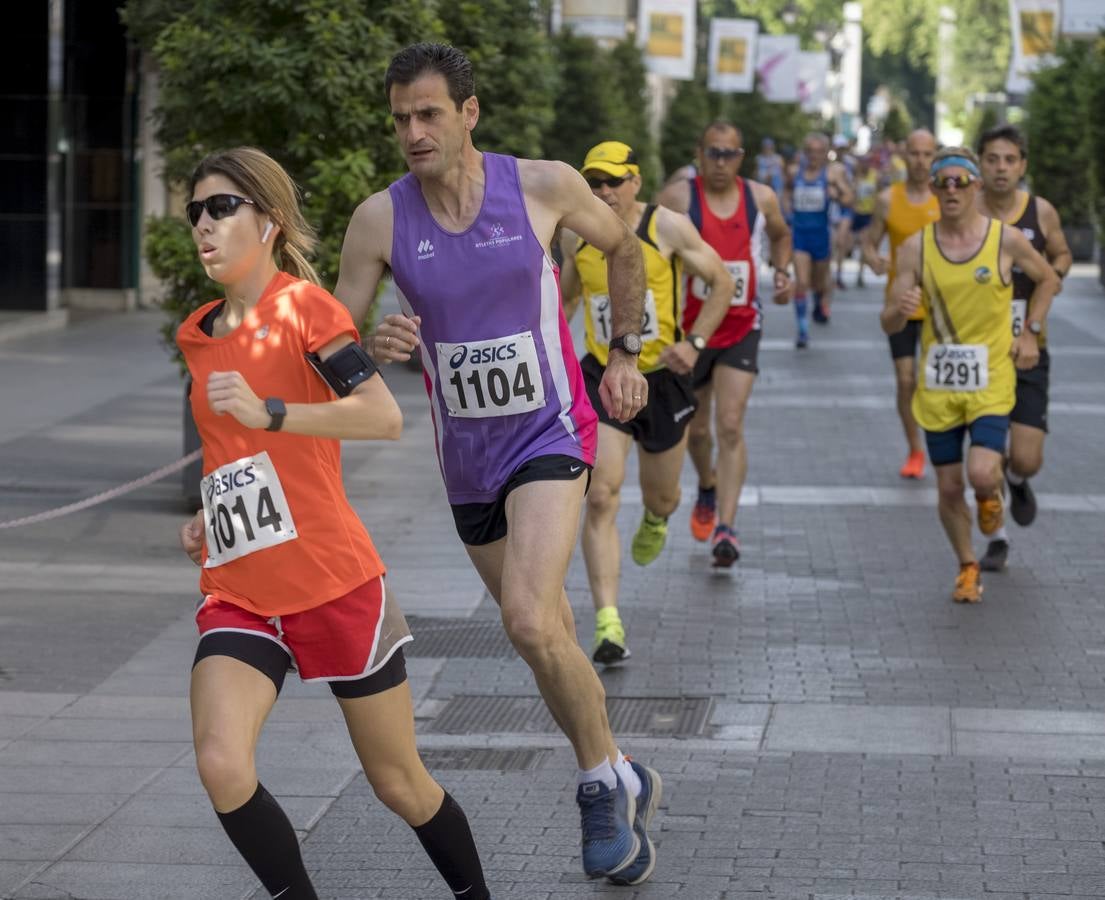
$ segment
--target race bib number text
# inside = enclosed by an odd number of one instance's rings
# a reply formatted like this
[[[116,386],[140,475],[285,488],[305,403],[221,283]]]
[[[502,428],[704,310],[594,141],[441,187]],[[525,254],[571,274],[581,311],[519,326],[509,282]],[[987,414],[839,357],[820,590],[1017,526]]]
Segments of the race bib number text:
[[[1014,338],[1019,337],[1023,331],[1027,313],[1027,300],[1012,300],[1012,333]]]
[[[730,301],[730,307],[738,307],[747,306],[749,302],[750,274],[750,263],[746,260],[735,260],[733,261],[724,261],[724,265],[734,281],[734,293]],[[707,298],[710,291],[709,285],[699,276],[695,276],[692,282],[692,290],[695,295],[702,298]]]
[[[935,344],[929,347],[926,359],[925,375],[927,389],[971,392],[986,389],[989,380],[988,351],[987,345]]]
[[[595,338],[601,344],[607,344],[613,337],[612,315],[609,294],[591,294],[589,308]],[[644,299],[642,322],[640,333],[642,341],[646,343],[659,337],[659,330],[655,299],[652,289],[647,289]]]
[[[207,558],[204,563],[205,568],[217,567],[244,556],[298,538],[297,532],[278,476],[266,451],[251,457],[247,456],[214,470],[201,480],[201,490],[206,526]]]
[[[826,191],[821,185],[796,185],[793,192],[794,211],[802,212],[815,213],[824,211],[826,207]]]
[[[451,417],[480,418],[528,413],[543,408],[545,404],[545,393],[538,356],[532,332],[526,331],[518,334],[489,340],[460,343],[437,342],[438,378],[445,406]]]

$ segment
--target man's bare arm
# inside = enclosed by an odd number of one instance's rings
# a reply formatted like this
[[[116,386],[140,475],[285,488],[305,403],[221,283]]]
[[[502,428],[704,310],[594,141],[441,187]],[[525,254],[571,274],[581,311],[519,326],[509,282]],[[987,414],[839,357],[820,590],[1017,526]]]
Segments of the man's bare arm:
[[[657,213],[657,233],[663,243],[682,259],[684,266],[689,273],[700,277],[710,286],[709,294],[690,332],[709,339],[726,316],[735,290],[735,283],[716,251],[704,241],[688,217],[673,212],[666,208],[658,208]]]
[[[765,229],[770,245],[770,258],[772,266],[777,270],[784,270],[790,265],[793,256],[792,247],[792,235],[783,216],[779,199],[772,188],[761,184],[753,184],[753,190],[757,204],[764,217]]]
[[[563,261],[560,271],[560,285],[562,305],[566,319],[570,321],[578,308],[582,294],[582,284],[578,269],[575,263],[575,255],[579,242],[579,237],[567,229],[561,229],[560,246]]]
[[[1008,253],[1013,265],[1017,266],[1035,285],[1032,295],[1029,299],[1026,317],[1026,331],[1028,322],[1045,323],[1053,298],[1062,286],[1059,277],[1043,256],[1039,254],[1020,230],[1016,228],[1004,226],[1002,238],[1003,248]]]
[[[1073,257],[1062,229],[1059,214],[1052,204],[1042,198],[1037,197],[1039,219],[1046,238],[1045,252],[1048,261],[1060,279],[1064,278],[1068,273],[1073,261]]]
[[[907,238],[899,248],[897,271],[880,317],[880,322],[885,333],[889,335],[901,331],[920,306],[921,297],[920,280],[921,231]]]
[[[669,180],[655,196],[655,202],[675,212],[683,214],[688,213],[690,206],[690,195],[691,187],[689,181],[685,178]]]
[[[867,264],[875,274],[881,275],[886,273],[888,266],[888,259],[879,253],[879,247],[886,233],[886,226],[889,204],[889,189],[879,192],[871,221],[864,233],[861,250],[863,262]]]
[[[358,206],[351,218],[342,246],[339,277],[333,293],[350,310],[355,324],[363,329],[390,256],[390,240],[392,232],[392,208],[389,192],[383,191],[369,197]],[[366,341],[369,351],[372,352],[371,341]],[[386,234],[386,246],[382,241]]]

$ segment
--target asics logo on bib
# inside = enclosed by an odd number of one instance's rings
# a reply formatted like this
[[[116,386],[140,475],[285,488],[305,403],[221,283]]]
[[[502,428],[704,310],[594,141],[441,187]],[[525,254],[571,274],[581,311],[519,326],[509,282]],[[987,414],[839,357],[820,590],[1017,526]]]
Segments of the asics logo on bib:
[[[977,354],[975,350],[969,346],[964,346],[938,345],[934,348],[933,357],[935,361],[944,362],[972,362],[976,360]]]
[[[418,259],[421,260],[431,258],[434,254],[434,246],[430,240],[426,239],[420,241],[417,247]]]
[[[207,497],[209,502],[215,497],[219,497],[236,489],[242,488],[255,482],[254,465],[251,463],[241,468],[228,472],[217,472],[214,477],[209,479],[206,485]]]
[[[467,361],[470,365],[478,365],[511,360],[517,357],[516,345],[512,343],[493,346],[478,347],[470,351],[467,345],[460,345],[450,358],[450,365],[453,370],[457,369]]]

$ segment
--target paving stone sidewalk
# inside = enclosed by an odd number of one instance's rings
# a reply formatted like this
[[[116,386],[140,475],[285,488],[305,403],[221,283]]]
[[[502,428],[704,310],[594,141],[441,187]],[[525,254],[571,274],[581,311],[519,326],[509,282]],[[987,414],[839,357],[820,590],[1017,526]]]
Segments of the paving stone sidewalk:
[[[420,375],[395,368],[387,376],[407,414],[404,439],[396,445],[346,445],[347,486],[390,568],[389,580],[417,634],[408,663],[426,762],[469,813],[496,898],[902,898],[1105,897],[1105,610],[1102,605],[1105,481],[1099,472],[1105,429],[1105,297],[1085,266],[1070,280],[1053,313],[1052,430],[1038,489],[1042,512],[1030,530],[1013,527],[1010,570],[988,577],[984,603],[965,609],[947,600],[955,568],[934,511],[933,480],[903,486],[896,475],[904,449],[893,408],[891,368],[877,324],[878,289],[847,290],[806,353],[794,351],[789,311],[770,308],[746,435],[750,451],[749,487],[738,519],[744,558],[732,574],[712,574],[684,522],[695,481],[689,463],[667,550],[646,570],[626,559],[621,602],[634,655],[627,666],[602,673],[623,747],[663,772],[666,794],[654,828],[660,864],[648,885],[622,889],[584,879],[579,868],[573,756],[536,701],[532,680],[501,634],[494,612],[455,538],[437,471]],[[266,896],[222,835],[194,773],[186,702],[196,572],[176,551],[180,482],[167,480],[94,510],[0,534],[0,898],[115,900],[244,900]],[[107,318],[0,344],[0,522],[76,500],[151,470],[180,455],[181,385],[154,339],[157,316]],[[407,826],[381,807],[363,781],[328,691],[289,682],[263,738],[259,771],[303,835],[305,858],[325,900],[448,897]],[[567,583],[585,644],[592,628],[585,574],[577,553]],[[639,491],[628,485],[619,522],[627,543],[641,512]]]

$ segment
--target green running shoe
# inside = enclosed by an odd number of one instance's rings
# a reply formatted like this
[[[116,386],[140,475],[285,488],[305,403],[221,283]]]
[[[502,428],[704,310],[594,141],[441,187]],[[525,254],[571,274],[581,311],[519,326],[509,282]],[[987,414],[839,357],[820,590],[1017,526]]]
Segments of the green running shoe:
[[[616,608],[604,608],[596,611],[596,621],[595,638],[592,659],[601,665],[614,665],[627,659],[631,654],[626,644],[625,631]]]
[[[659,555],[665,545],[668,526],[667,519],[654,516],[646,510],[636,533],[633,538],[631,546],[632,557],[635,563],[641,566],[646,566],[652,563]]]

